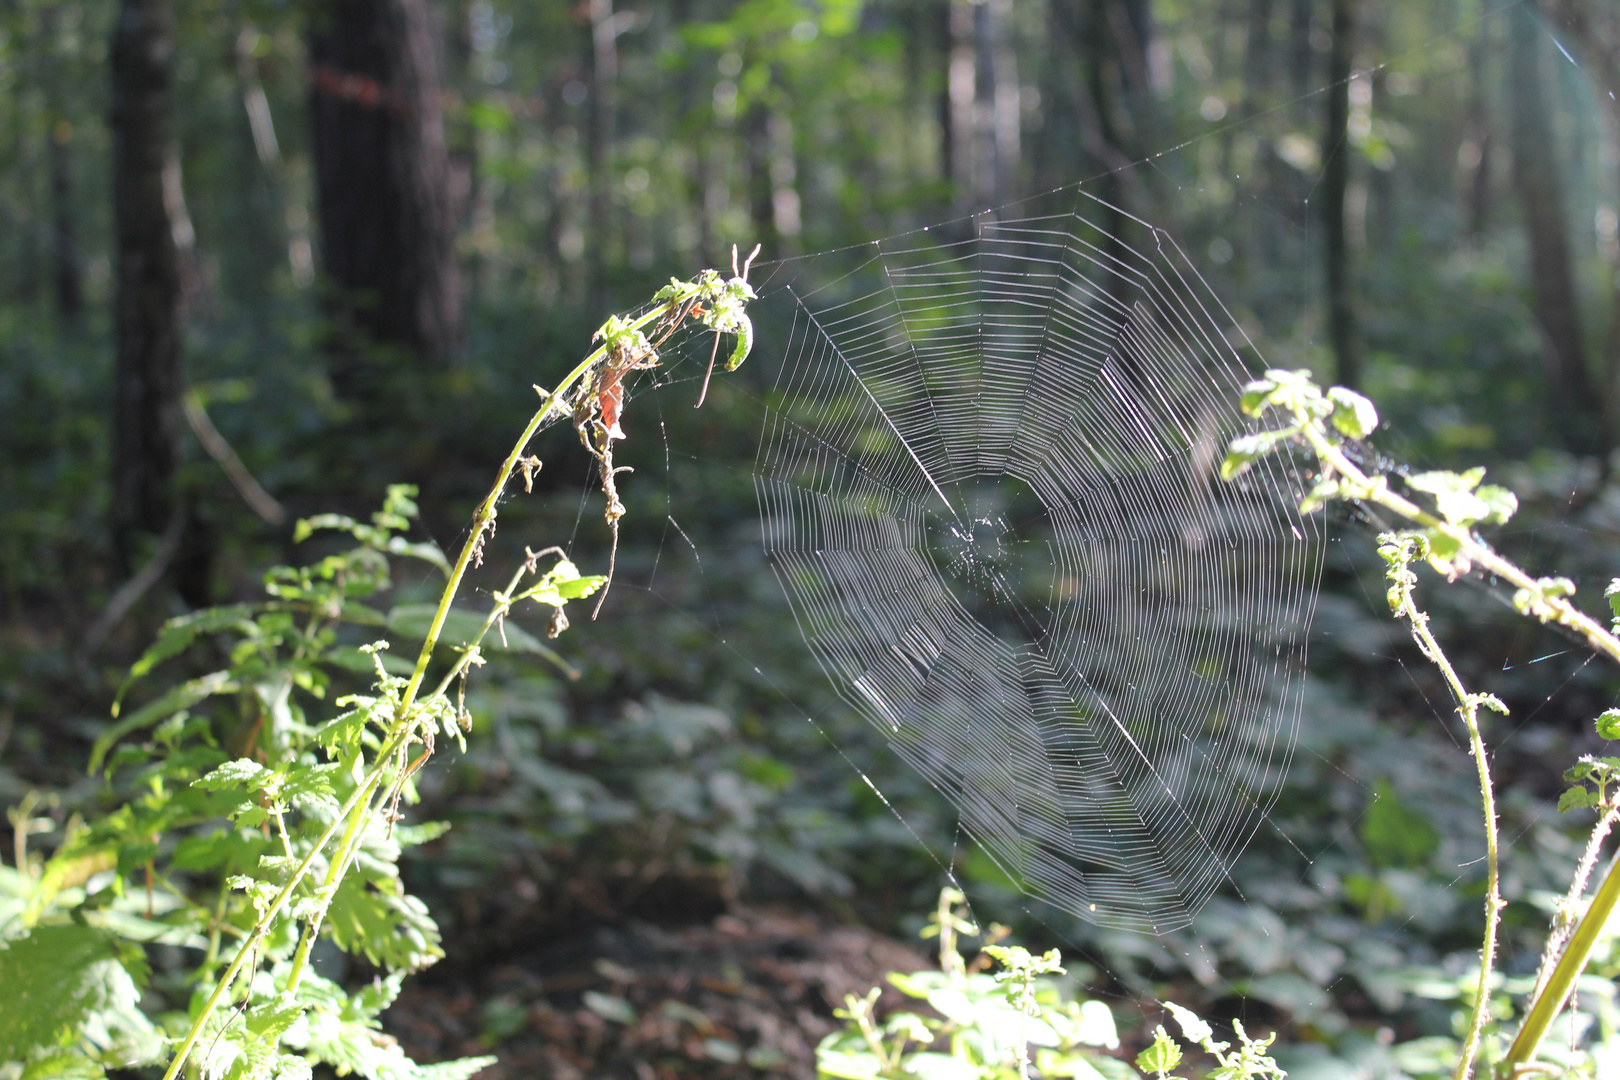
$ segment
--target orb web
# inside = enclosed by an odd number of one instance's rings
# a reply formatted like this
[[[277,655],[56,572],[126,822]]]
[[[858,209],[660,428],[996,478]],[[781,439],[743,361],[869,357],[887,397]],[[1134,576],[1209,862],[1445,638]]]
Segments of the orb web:
[[[1247,427],[1235,404],[1249,373],[1226,339],[1232,322],[1167,235],[1082,196],[1078,209],[1019,220],[978,220],[971,236],[943,241],[928,232],[881,243],[866,264],[812,293],[791,284],[776,290],[792,304],[791,326],[754,470],[764,548],[809,647],[841,697],[957,808],[961,829],[1028,895],[1105,926],[1164,933],[1186,924],[1216,889],[1269,810],[1290,756],[1299,715],[1304,645],[1321,559],[1316,527],[1294,511],[1297,486],[1285,462],[1263,463],[1234,486],[1216,475],[1226,442]],[[1095,221],[1131,224],[1143,241],[1132,246]]]

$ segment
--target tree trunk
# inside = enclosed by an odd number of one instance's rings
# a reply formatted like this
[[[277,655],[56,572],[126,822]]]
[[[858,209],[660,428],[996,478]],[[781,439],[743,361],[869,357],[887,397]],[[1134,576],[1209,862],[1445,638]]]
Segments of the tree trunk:
[[[589,280],[588,307],[592,318],[607,307],[605,268],[613,246],[613,153],[616,140],[618,60],[617,46],[618,24],[611,0],[588,0],[592,42],[592,76],[587,143],[590,188],[587,236],[587,261]]]
[[[1613,138],[1620,140],[1620,12],[1604,0],[1541,0],[1542,9],[1571,37],[1603,90],[1596,97],[1606,108]],[[1604,349],[1602,386],[1605,391],[1607,430],[1611,432],[1620,428],[1620,365],[1620,274],[1611,268],[1610,320]]]
[[[385,385],[391,354],[439,365],[453,358],[461,337],[461,282],[454,251],[455,229],[450,167],[442,121],[442,83],[436,26],[426,0],[333,0],[316,8],[309,42],[312,80],[312,142],[323,269],[327,279],[332,379],[338,395],[353,400],[373,398]]]
[[[49,138],[49,162],[52,220],[52,251],[54,296],[57,313],[62,325],[71,327],[77,324],[82,313],[83,301],[82,274],[74,228],[70,147],[73,134],[72,124],[65,120],[57,120],[52,126]]]
[[[1336,360],[1336,382],[1349,388],[1361,385],[1361,345],[1355,293],[1354,269],[1346,224],[1346,195],[1349,183],[1352,152],[1348,137],[1349,97],[1355,47],[1356,23],[1355,0],[1333,0],[1326,125],[1322,146],[1323,170],[1321,197],[1330,343]]]
[[[171,139],[172,76],[175,44],[172,0],[120,0],[111,46],[112,98],[111,119],[116,262],[114,411],[111,514],[115,549],[122,569],[128,571],[138,533],[162,533],[174,510],[173,484],[179,446],[181,281],[177,253],[164,190],[164,170]]]
[[[1291,0],[1290,19],[1290,74],[1292,94],[1296,100],[1303,97],[1310,92],[1314,65],[1314,50],[1311,39],[1314,10],[1314,0]]]
[[[1509,10],[1509,64],[1512,105],[1513,177],[1521,203],[1530,255],[1535,312],[1541,328],[1550,395],[1558,419],[1556,425],[1567,448],[1576,454],[1602,454],[1609,448],[1600,403],[1586,366],[1577,295],[1571,261],[1562,192],[1558,183],[1555,150],[1550,133],[1551,118],[1543,97],[1540,30],[1534,10],[1519,5]]]

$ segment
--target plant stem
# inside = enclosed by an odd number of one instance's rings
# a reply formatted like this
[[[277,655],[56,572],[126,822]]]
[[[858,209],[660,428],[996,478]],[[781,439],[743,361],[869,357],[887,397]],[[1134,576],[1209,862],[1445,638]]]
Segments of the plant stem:
[[[1408,587],[1402,589],[1397,614],[1405,616],[1410,622],[1412,634],[1422,652],[1440,670],[1457,702],[1469,734],[1471,756],[1475,758],[1482,801],[1487,849],[1487,894],[1485,900],[1486,925],[1481,950],[1481,968],[1469,1032],[1455,1074],[1457,1080],[1467,1080],[1472,1070],[1485,1024],[1489,1016],[1490,988],[1501,908],[1499,865],[1499,844],[1493,788],[1486,751],[1478,721],[1479,699],[1468,692],[1428,626],[1429,616],[1417,608]]]
[[[455,596],[464,577],[496,515],[496,507],[531,438],[562,403],[564,394],[609,353],[606,343],[590,353],[546,397],[540,409],[534,413],[502,465],[493,486],[475,514],[472,529],[451,572],[413,670],[372,767],[266,908],[193,1022],[162,1079],[174,1080],[185,1064],[208,1021],[319,856],[342,826],[343,833],[319,892],[319,906],[304,930],[289,976],[289,987],[296,987],[308,963],[309,954],[336,889],[374,811],[372,803],[395,754],[408,744],[416,723],[415,702]],[[696,292],[695,288],[662,302],[629,323],[628,330],[637,330],[684,307]],[[434,693],[442,693],[447,682]]]
[[[1615,859],[1550,975],[1534,998],[1502,1065],[1511,1076],[1532,1063],[1550,1026],[1563,1007],[1620,897],[1620,858]],[[1353,464],[1309,418],[1301,417],[1300,432],[1322,461],[1360,490],[1348,494],[1384,507],[1405,518],[1454,539],[1472,562],[1521,589],[1543,594],[1538,582],[1519,567],[1497,553],[1468,530],[1441,520],[1387,487],[1380,476],[1376,482]],[[1542,597],[1548,613],[1542,618],[1579,632],[1594,649],[1620,663],[1620,639],[1563,597]],[[1475,1005],[1475,1020],[1458,1077],[1476,1048],[1482,1008],[1489,1006],[1484,981],[1489,962],[1488,956],[1482,964],[1481,994]],[[1482,792],[1488,782],[1488,766],[1480,749],[1474,750],[1481,773]],[[1497,911],[1491,907],[1487,913],[1487,946],[1496,929]],[[1487,846],[1495,852],[1494,816]],[[1476,726],[1470,722],[1470,736],[1474,739]]]
[[[1553,1021],[1561,1011],[1620,898],[1620,857],[1616,857],[1603,881],[1563,952],[1545,986],[1536,997],[1502,1063],[1510,1076],[1520,1071],[1534,1059]]]
[[[1540,584],[1526,572],[1496,552],[1470,531],[1437,518],[1406,498],[1388,488],[1381,477],[1375,481],[1357,467],[1311,423],[1302,424],[1301,433],[1321,459],[1329,463],[1335,471],[1361,489],[1351,494],[1355,498],[1382,506],[1413,522],[1441,533],[1458,542],[1471,561],[1518,588],[1540,593]],[[1546,597],[1545,602],[1552,614],[1543,620],[1556,623],[1580,633],[1593,648],[1620,664],[1620,639],[1564,597]]]
[[[174,1080],[200,1036],[205,1025],[228,990],[273,926],[275,920],[330,839],[360,805],[369,808],[370,797],[381,780],[395,745],[385,745],[371,771],[351,795],[332,822],[327,827],[263,913],[192,1024],[164,1075],[163,1080]]]
[[[501,467],[490,491],[475,513],[472,530],[459,555],[436,612],[409,682],[401,699],[399,715],[402,719],[409,714],[463,576],[476,551],[480,549],[484,534],[495,518],[497,504],[513,471],[517,466],[529,442],[555,408],[560,405],[564,394],[597,363],[607,356],[606,344],[596,349],[561,381],[530,420]],[[676,309],[686,298],[677,297],[655,307],[630,323],[628,329],[637,330]]]

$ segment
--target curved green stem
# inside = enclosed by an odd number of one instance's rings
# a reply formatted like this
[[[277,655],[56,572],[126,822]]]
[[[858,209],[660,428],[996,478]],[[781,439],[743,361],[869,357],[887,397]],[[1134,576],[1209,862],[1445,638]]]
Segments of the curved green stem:
[[[1533,1061],[1553,1021],[1562,1010],[1620,898],[1620,857],[1616,857],[1602,883],[1560,957],[1544,988],[1534,1001],[1503,1061],[1503,1066],[1510,1076],[1519,1072]]]
[[[354,815],[356,809],[364,804],[369,810],[369,802],[387,767],[393,747],[386,744],[373,767],[320,836],[260,917],[193,1022],[165,1073],[162,1080],[174,1080],[197,1043],[208,1020],[275,923],[276,919],[333,835]]]
[[[341,828],[342,833],[321,886],[319,907],[305,928],[290,971],[289,986],[295,987],[306,969],[310,952],[334,893],[363,835],[364,826],[373,813],[373,803],[396,754],[408,743],[416,722],[415,704],[442,629],[462,581],[496,515],[496,506],[531,439],[564,401],[564,395],[609,353],[606,343],[589,354],[546,396],[507,456],[488,495],[478,506],[470,533],[451,572],[414,667],[374,763],[259,918],[189,1028],[162,1080],[174,1080],[186,1063],[208,1021],[248,963],[315,862]],[[628,330],[637,330],[668,315],[688,312],[696,287],[662,302],[629,323]],[[492,611],[479,636],[480,640],[498,616]],[[449,683],[447,679],[432,695],[442,694]]]
[[[460,583],[475,552],[479,550],[485,533],[495,518],[497,504],[513,471],[517,466],[531,439],[562,401],[564,394],[597,363],[607,356],[607,346],[603,345],[595,350],[568,374],[547,397],[540,409],[533,415],[501,467],[490,491],[477,510],[469,536],[464,544],[447,584],[399,706],[400,716],[408,714],[418,692]],[[655,307],[630,323],[627,329],[636,331],[675,310],[685,301],[686,297],[675,297]]]
[[[1428,626],[1428,615],[1416,608],[1408,590],[1403,592],[1399,612],[1407,617],[1422,652],[1441,672],[1458,705],[1469,734],[1471,756],[1475,758],[1482,801],[1487,849],[1487,892],[1485,900],[1486,925],[1482,943],[1480,972],[1469,1032],[1455,1074],[1457,1080],[1468,1080],[1489,1015],[1490,989],[1502,902],[1500,894],[1499,841],[1493,788],[1486,751],[1478,721],[1479,698],[1469,694]]]
[[[1550,975],[1537,993],[1501,1066],[1511,1075],[1524,1071],[1534,1060],[1553,1020],[1561,1012],[1620,898],[1620,860],[1616,858]],[[1451,537],[1473,563],[1519,588],[1541,594],[1539,583],[1519,567],[1497,553],[1470,531],[1440,519],[1363,472],[1307,417],[1298,429],[1320,459],[1358,490],[1345,493],[1381,506],[1410,521]],[[1548,613],[1540,617],[1580,633],[1595,650],[1620,663],[1620,639],[1565,598],[1542,596]],[[1487,928],[1479,994],[1465,1054],[1457,1075],[1463,1078],[1477,1048],[1488,1000],[1486,979],[1501,900],[1493,894],[1487,900]],[[1488,768],[1474,722],[1469,724],[1471,741],[1481,776],[1481,787],[1488,800]],[[1487,801],[1489,854],[1495,879],[1496,841],[1491,803]],[[1445,663],[1448,681],[1455,675]],[[1452,682],[1456,693],[1461,683]]]
[[[1472,562],[1518,588],[1539,592],[1540,584],[1526,572],[1479,539],[1472,531],[1441,520],[1387,486],[1381,479],[1373,480],[1356,466],[1312,423],[1306,422],[1300,432],[1322,460],[1330,464],[1333,470],[1360,489],[1350,494],[1356,498],[1379,505],[1415,523],[1434,530],[1456,541]],[[1581,634],[1593,648],[1620,664],[1620,639],[1564,597],[1549,597],[1544,601],[1552,613],[1547,619]]]

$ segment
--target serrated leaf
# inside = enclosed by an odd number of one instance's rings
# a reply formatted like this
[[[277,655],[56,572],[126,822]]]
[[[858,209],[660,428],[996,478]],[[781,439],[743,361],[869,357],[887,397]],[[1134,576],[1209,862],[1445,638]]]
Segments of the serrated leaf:
[[[1376,428],[1379,422],[1376,409],[1372,402],[1363,395],[1342,386],[1334,386],[1327,391],[1327,398],[1334,406],[1332,421],[1336,429],[1349,438],[1360,440],[1368,437]]]
[[[1611,708],[1603,712],[1596,720],[1596,731],[1600,738],[1611,741],[1620,740],[1620,709]]]
[[[118,949],[103,933],[82,923],[35,927],[25,936],[8,942],[0,951],[0,987],[4,988],[5,1005],[0,1010],[0,1061],[26,1061],[35,1050],[52,1047],[67,1048],[77,1043],[87,1023],[95,1018],[104,1026],[144,1039],[156,1033],[139,1009],[140,990],[134,975],[120,962]]]
[[[40,1054],[25,1065],[17,1080],[99,1080],[106,1075],[102,1066],[82,1053],[69,1049],[62,1049]]]
[[[1155,1041],[1135,1057],[1135,1065],[1143,1071],[1164,1075],[1175,1069],[1180,1064],[1183,1055],[1179,1046],[1161,1025],[1155,1029]]]
[[[213,695],[232,692],[239,688],[228,671],[219,671],[192,680],[172,688],[159,697],[128,716],[121,719],[98,738],[92,748],[87,773],[93,775],[99,771],[108,751],[117,741],[134,732],[153,725],[184,710]]]
[[[254,790],[264,778],[270,775],[271,770],[251,759],[242,758],[227,762],[203,777],[193,782],[193,786],[212,791],[218,791],[230,788],[241,788],[245,790]]]
[[[1594,793],[1583,787],[1574,787],[1566,790],[1560,797],[1557,808],[1560,813],[1583,809],[1587,809],[1597,805],[1598,799]]]
[[[201,635],[218,632],[233,627],[251,629],[251,619],[254,609],[245,603],[231,606],[204,609],[171,619],[164,625],[156,640],[132,666],[115,699],[112,711],[114,718],[119,714],[124,695],[134,683],[148,674],[159,664],[185,651]]]
[[[405,893],[395,880],[370,881],[353,872],[344,878],[333,898],[327,919],[333,943],[348,953],[365,956],[370,963],[396,971],[411,971],[426,967],[443,958],[439,929],[421,899]]]
[[[466,1080],[496,1062],[497,1058],[493,1056],[482,1056],[465,1058],[434,1064],[417,1066],[416,1073],[419,1080]]]

